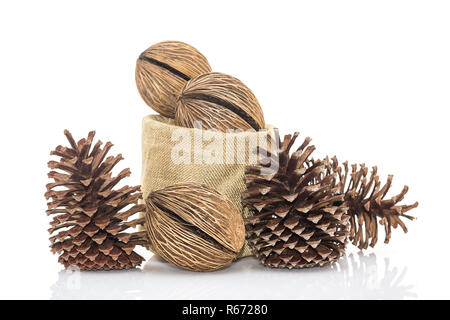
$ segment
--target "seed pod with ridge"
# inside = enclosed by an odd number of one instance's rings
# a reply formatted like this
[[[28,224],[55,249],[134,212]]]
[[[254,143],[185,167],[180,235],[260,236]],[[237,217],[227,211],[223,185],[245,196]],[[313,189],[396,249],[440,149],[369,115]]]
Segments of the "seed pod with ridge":
[[[164,41],[151,46],[140,55],[137,61],[135,75],[137,87],[141,96],[150,107],[162,115],[170,118],[174,118],[177,98],[187,81],[201,74],[211,72],[211,68],[206,58],[197,50],[193,47],[182,42],[174,41]]]
[[[195,122],[198,121],[203,129],[215,129],[225,132],[229,129],[239,129],[246,130],[253,129],[257,131],[265,128],[264,116],[258,101],[250,89],[239,80],[231,76],[221,73],[213,72],[201,75],[189,81],[183,89],[178,99],[175,121],[176,125],[192,128],[196,126]]]
[[[245,231],[243,219],[235,205],[220,193],[208,186],[194,183],[181,183],[150,193],[146,200],[147,210],[146,215],[146,227],[150,241],[157,254],[167,261],[182,268],[194,271],[210,271],[220,269],[231,263],[237,256],[243,246],[245,239]]]

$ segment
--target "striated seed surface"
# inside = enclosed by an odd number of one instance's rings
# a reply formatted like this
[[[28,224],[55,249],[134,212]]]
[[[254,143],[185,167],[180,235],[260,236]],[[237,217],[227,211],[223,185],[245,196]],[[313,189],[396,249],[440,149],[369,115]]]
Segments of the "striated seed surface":
[[[147,207],[146,224],[150,240],[158,254],[171,263],[185,269],[197,271],[210,271],[223,268],[234,260],[244,244],[245,234],[243,219],[238,210],[227,198],[208,186],[192,183],[184,183],[171,186],[151,193],[146,200]]]
[[[150,107],[164,116],[174,119],[177,98],[185,84],[192,78],[205,73],[211,72],[211,68],[206,58],[195,48],[185,43],[177,41],[165,41],[153,45],[143,52],[137,59],[135,77],[138,90],[142,98]]]
[[[216,129],[224,132],[228,129],[239,129],[246,130],[250,129],[259,130],[265,127],[264,115],[258,101],[251,90],[239,80],[231,76],[221,73],[213,72],[201,75],[189,81],[183,89],[178,99],[175,121],[177,125],[194,128],[194,121],[201,121],[202,129]]]

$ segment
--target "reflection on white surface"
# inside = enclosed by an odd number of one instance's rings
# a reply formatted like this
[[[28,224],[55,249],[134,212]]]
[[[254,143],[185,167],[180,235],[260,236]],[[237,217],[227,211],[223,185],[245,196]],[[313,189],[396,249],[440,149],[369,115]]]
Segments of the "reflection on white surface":
[[[256,259],[250,257],[242,259],[223,270],[209,273],[199,273],[182,270],[166,263],[155,255],[141,269],[126,271],[84,272],[60,271],[58,281],[52,286],[52,299],[401,299],[417,297],[413,286],[405,283],[406,267],[391,266],[388,258],[378,261],[375,255],[352,254],[341,259],[339,263],[328,267],[297,270],[284,270],[266,268],[260,265]]]

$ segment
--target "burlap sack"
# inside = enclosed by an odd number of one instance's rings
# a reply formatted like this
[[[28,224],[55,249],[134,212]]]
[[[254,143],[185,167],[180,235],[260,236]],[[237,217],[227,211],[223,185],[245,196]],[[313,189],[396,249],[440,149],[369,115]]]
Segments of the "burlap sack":
[[[238,141],[253,139],[267,139],[267,133],[273,134],[273,128],[271,127],[263,132],[255,132],[227,133],[207,131],[194,128],[185,128],[173,125],[173,120],[159,115],[150,115],[143,118],[142,147],[142,173],[141,182],[144,200],[150,192],[181,182],[194,182],[206,184],[214,188],[229,198],[241,212],[244,218],[252,213],[242,206],[241,199],[242,192],[245,188],[244,179],[244,169],[248,163],[256,159],[249,157],[251,145],[247,144],[244,151]],[[246,243],[238,257],[244,257],[252,254],[250,249]],[[222,149],[223,154],[219,155]],[[222,163],[218,163],[222,159]]]

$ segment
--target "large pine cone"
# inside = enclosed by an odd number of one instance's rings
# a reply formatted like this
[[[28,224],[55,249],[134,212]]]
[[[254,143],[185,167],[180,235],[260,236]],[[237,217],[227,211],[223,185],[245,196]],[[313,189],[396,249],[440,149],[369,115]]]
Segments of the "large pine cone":
[[[58,146],[51,154],[61,157],[59,161],[51,161],[47,164],[51,170],[48,175],[55,182],[47,184],[46,200],[51,199],[48,203],[47,214],[54,216],[49,230],[50,234],[57,232],[54,236],[50,237],[52,252],[60,254],[59,260],[66,268],[72,265],[76,266],[82,270],[104,270],[133,268],[141,264],[143,258],[133,251],[136,245],[145,244],[146,240],[145,232],[133,233],[123,232],[128,229],[144,222],[143,218],[127,222],[128,218],[134,214],[145,210],[145,205],[138,205],[138,200],[142,197],[139,186],[131,187],[127,186],[117,189],[113,189],[122,179],[130,175],[130,169],[123,169],[117,176],[113,178],[111,171],[118,162],[123,159],[121,154],[105,158],[112,145],[109,141],[102,149],[100,140],[91,148],[95,132],[90,132],[87,138],[76,143],[69,131],[64,130],[71,147]]]
[[[313,161],[308,158],[316,148],[308,145],[311,139],[306,139],[296,151],[290,155],[290,150],[298,134],[284,136],[283,143],[279,140],[279,150],[277,154],[269,155],[269,161],[261,161],[267,163],[246,167],[246,181],[247,189],[243,194],[243,203],[256,210],[255,216],[246,219],[247,238],[250,246],[261,263],[269,267],[286,268],[298,268],[320,266],[336,261],[343,255],[348,235],[349,217],[346,213],[349,207],[343,204],[344,195],[339,192],[341,188],[340,184],[335,185],[335,174],[326,170],[327,166],[324,161]]]

